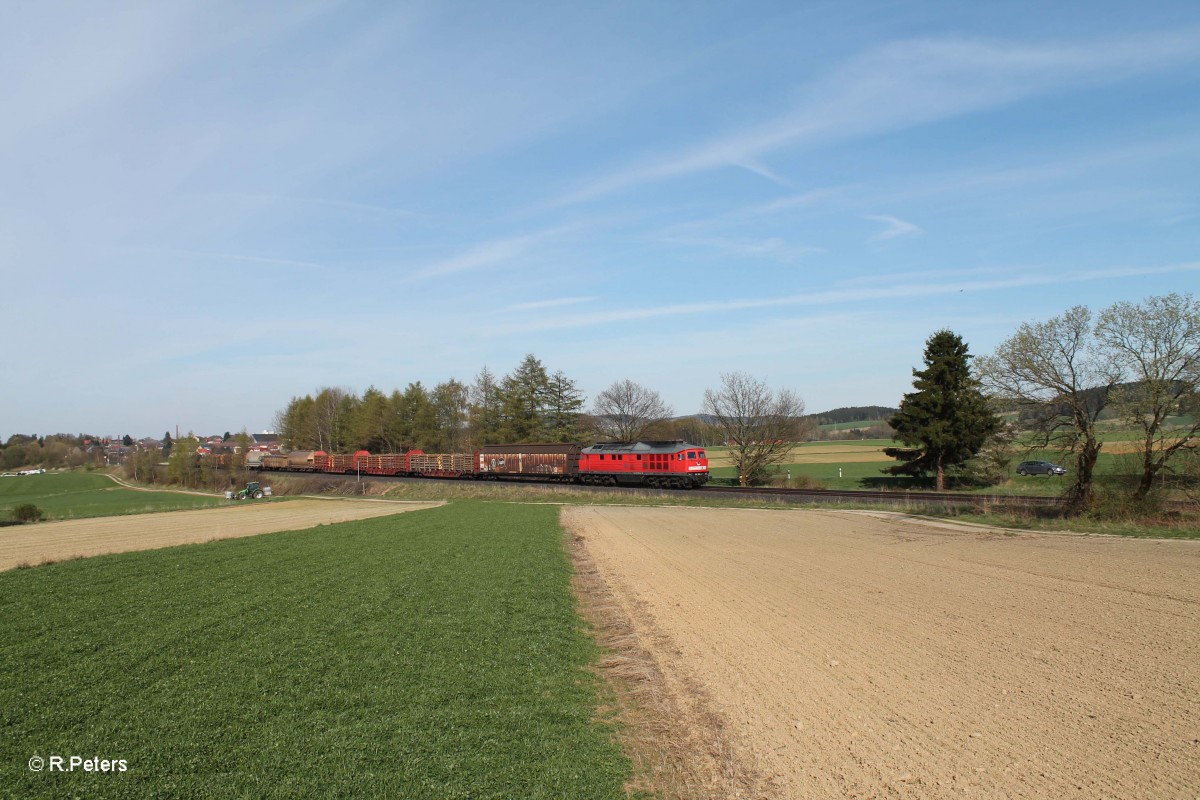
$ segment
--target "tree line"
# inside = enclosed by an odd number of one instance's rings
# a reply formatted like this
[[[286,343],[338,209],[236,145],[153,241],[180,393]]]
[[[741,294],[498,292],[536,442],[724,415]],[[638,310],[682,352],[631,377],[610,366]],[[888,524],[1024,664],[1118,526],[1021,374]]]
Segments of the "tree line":
[[[764,481],[770,466],[779,462],[803,431],[814,427],[804,416],[804,401],[788,389],[773,390],[763,381],[742,373],[722,374],[720,388],[705,390],[702,415],[673,419],[673,410],[655,391],[625,378],[598,393],[589,412],[585,410],[586,399],[575,381],[560,371],[551,372],[531,353],[511,372],[499,378],[485,366],[470,385],[452,379],[428,389],[418,381],[387,394],[372,386],[360,396],[347,389],[331,387],[292,400],[276,416],[276,428],[285,447],[296,450],[403,452],[418,449],[428,452],[463,452],[490,444],[617,441],[680,439],[702,446],[724,444],[732,446],[731,460],[743,485]]]
[[[1192,295],[1174,293],[1146,299],[1140,303],[1118,302],[1096,314],[1081,304],[1045,322],[1024,324],[990,356],[979,360],[983,383],[996,396],[1032,412],[1033,427],[1044,446],[1054,446],[1073,453],[1072,480],[1066,496],[1068,506],[1081,509],[1092,505],[1097,461],[1103,447],[1098,422],[1107,411],[1135,433],[1136,469],[1130,493],[1134,502],[1145,502],[1160,479],[1194,470],[1200,438],[1200,303]]]
[[[457,452],[496,442],[570,442],[581,438],[584,396],[575,382],[561,371],[551,372],[531,353],[511,373],[499,378],[485,366],[469,386],[452,378],[429,389],[418,381],[386,394],[372,385],[361,396],[340,387],[326,387],[304,397],[295,397],[275,416],[276,429],[285,447],[300,450],[399,452],[420,449],[429,452]]]
[[[72,434],[58,433],[46,436],[14,434],[0,448],[0,468],[11,470],[26,466],[42,466],[48,468],[77,467],[89,464],[103,464],[105,454],[98,448],[90,449],[101,438],[87,434]]]
[[[1002,478],[1015,447],[1016,431],[1000,417],[1000,409],[1016,410],[1034,435],[1033,446],[1068,451],[1072,457],[1064,506],[1077,512],[1093,506],[1098,459],[1103,447],[1099,422],[1104,414],[1134,431],[1136,467],[1127,488],[1130,500],[1143,504],[1167,476],[1194,478],[1200,457],[1200,304],[1189,294],[1169,294],[1133,303],[1121,301],[1096,314],[1082,305],[1044,322],[1025,323],[973,369],[965,342],[951,331],[938,331],[926,342],[924,369],[914,369],[914,391],[904,396],[899,410],[889,421],[903,446],[884,450],[900,462],[889,470],[892,474],[933,475],[940,490],[948,474],[963,475],[983,459],[1001,467],[999,477],[993,469],[990,477]]]
[[[1065,449],[1074,457],[1065,506],[1080,511],[1093,503],[1096,462],[1102,447],[1097,421],[1106,412],[1137,433],[1137,474],[1129,493],[1136,502],[1145,501],[1161,477],[1196,470],[1200,440],[1200,304],[1190,295],[1171,294],[1134,303],[1119,302],[1095,315],[1083,305],[1045,322],[1026,324],[976,365],[962,337],[948,330],[935,332],[926,343],[923,369],[913,369],[914,386],[888,421],[898,445],[884,451],[898,462],[886,471],[896,475],[932,476],[941,490],[949,477],[985,484],[1005,481],[1017,452],[1018,428],[1000,412],[1016,411],[1036,447]],[[741,485],[761,484],[790,453],[791,445],[813,432],[817,418],[805,416],[801,396],[744,373],[722,374],[720,387],[705,391],[700,415],[678,419],[655,391],[628,380],[618,381],[597,396],[589,413],[576,382],[560,371],[552,373],[531,353],[511,373],[498,378],[486,366],[469,386],[452,379],[427,390],[419,381],[386,395],[372,386],[360,397],[345,389],[329,388],[293,400],[277,416],[277,427],[287,447],[342,452],[364,449],[374,452],[467,451],[487,444],[680,438],[702,446],[727,445]],[[838,409],[848,419],[867,418],[883,407]]]
[[[894,407],[878,406],[853,406],[833,409],[819,414],[811,415],[812,420],[818,425],[860,422],[872,422],[890,417],[898,410]]]

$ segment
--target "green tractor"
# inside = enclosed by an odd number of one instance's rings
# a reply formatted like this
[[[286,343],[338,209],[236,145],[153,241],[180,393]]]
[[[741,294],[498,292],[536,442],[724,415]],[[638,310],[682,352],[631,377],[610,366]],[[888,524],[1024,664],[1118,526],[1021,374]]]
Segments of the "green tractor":
[[[246,488],[235,492],[227,492],[227,498],[232,499],[242,500],[249,499],[260,499],[271,496],[271,487],[261,487],[259,481],[247,482]]]

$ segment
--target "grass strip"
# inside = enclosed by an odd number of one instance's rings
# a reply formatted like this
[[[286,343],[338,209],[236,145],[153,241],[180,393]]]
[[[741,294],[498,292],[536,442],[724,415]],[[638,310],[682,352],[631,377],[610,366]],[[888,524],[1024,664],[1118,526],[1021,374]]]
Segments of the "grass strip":
[[[1200,513],[1194,511],[1151,520],[1126,519],[1116,521],[1088,515],[1058,519],[1033,513],[983,515],[966,508],[935,503],[899,502],[895,506],[843,500],[835,504],[819,503],[788,503],[759,498],[741,498],[727,494],[717,497],[697,496],[687,491],[665,493],[656,490],[611,492],[591,491],[574,486],[493,482],[428,481],[396,484],[387,489],[384,496],[397,500],[467,500],[500,503],[532,503],[574,505],[628,505],[789,510],[805,509],[894,511],[1006,527],[1151,538],[1173,538],[1200,539]]]
[[[1115,536],[1154,539],[1200,539],[1200,516],[1194,513],[1188,514],[1177,513],[1154,523],[1138,519],[1116,519],[1099,517],[1087,514],[1073,517],[1058,518],[1033,514],[980,513],[969,511],[962,511],[937,515],[953,520],[1004,528],[1041,531]]]
[[[570,587],[570,572],[554,507],[459,503],[445,508],[301,531],[84,560],[0,574],[0,669],[6,677],[0,691],[0,793],[12,796],[177,797],[619,798],[630,768],[607,726],[596,720],[598,682],[588,667],[597,659],[595,645],[582,631]],[[126,759],[129,771],[115,774],[30,772],[30,757],[56,755]]]

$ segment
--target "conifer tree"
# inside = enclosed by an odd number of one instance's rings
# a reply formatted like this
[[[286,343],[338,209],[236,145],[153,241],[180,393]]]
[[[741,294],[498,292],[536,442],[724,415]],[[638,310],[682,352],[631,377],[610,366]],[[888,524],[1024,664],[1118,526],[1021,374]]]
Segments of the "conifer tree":
[[[1001,424],[971,373],[967,346],[959,336],[948,330],[940,330],[927,340],[924,356],[925,370],[913,370],[915,391],[905,395],[898,411],[888,422],[895,431],[893,438],[907,446],[886,448],[884,453],[902,462],[886,470],[891,474],[919,476],[935,474],[937,490],[944,490],[946,469],[959,467],[976,454]]]
[[[528,354],[517,368],[503,379],[501,386],[501,419],[500,434],[510,443],[538,442],[545,435],[546,423],[544,415],[549,387],[549,378],[542,362],[532,354]]]
[[[575,383],[560,370],[554,373],[548,380],[546,398],[546,431],[549,439],[556,442],[570,442],[580,439],[579,425],[581,410],[585,404],[584,396]]]
[[[427,391],[419,380],[408,385],[403,393],[397,399],[396,410],[398,439],[402,443],[403,450],[418,449],[429,452],[436,450],[438,438],[436,410]]]
[[[364,449],[373,453],[390,452],[387,436],[387,428],[392,409],[387,396],[374,386],[370,386],[364,393],[360,401],[354,408],[349,420],[350,438],[350,449],[355,450]]]

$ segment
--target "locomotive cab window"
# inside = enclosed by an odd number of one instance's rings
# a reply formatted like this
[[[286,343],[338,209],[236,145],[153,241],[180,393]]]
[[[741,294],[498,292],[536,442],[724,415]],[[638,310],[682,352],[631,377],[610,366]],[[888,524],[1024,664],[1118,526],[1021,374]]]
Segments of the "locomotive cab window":
[[[693,460],[697,457],[695,451],[688,451],[687,456],[688,460]]]

